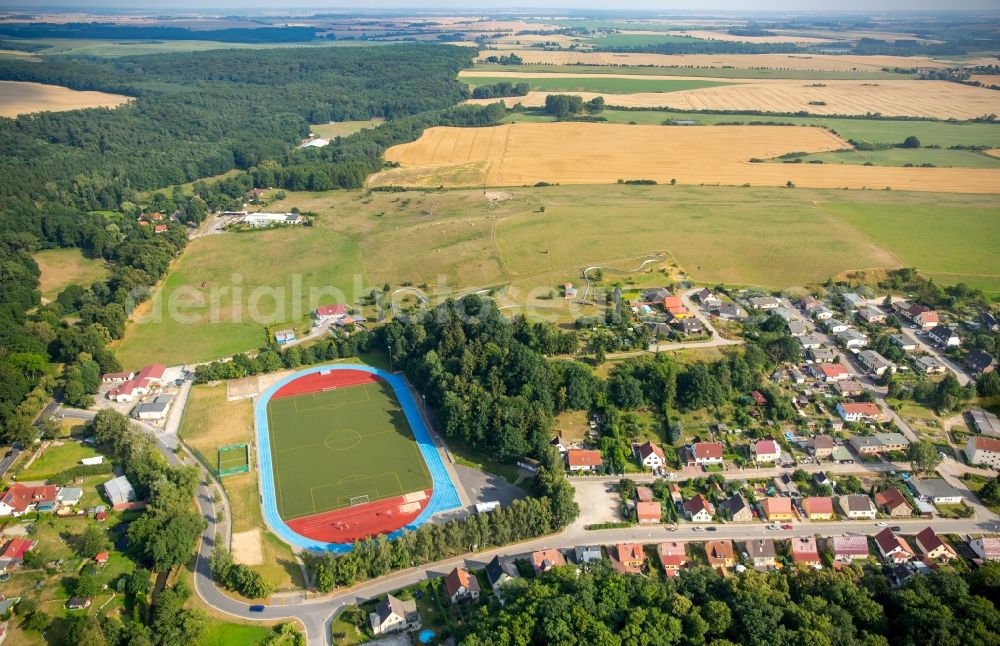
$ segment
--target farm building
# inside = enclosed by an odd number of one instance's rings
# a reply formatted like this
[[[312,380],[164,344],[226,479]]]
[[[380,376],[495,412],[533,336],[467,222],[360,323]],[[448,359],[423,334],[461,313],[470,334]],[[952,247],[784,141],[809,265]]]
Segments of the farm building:
[[[974,409],[969,413],[975,430],[984,435],[989,436],[1000,437],[1000,418],[991,412],[980,409]]]
[[[965,452],[970,464],[975,465],[985,465],[996,468],[1000,466],[1000,439],[992,437],[969,436]]]
[[[117,509],[122,506],[126,506],[136,500],[136,492],[127,478],[123,475],[115,478],[104,483],[104,489],[113,507]]]
[[[151,390],[162,385],[166,366],[158,364],[151,364],[143,368],[131,378],[119,384],[107,392],[107,398],[120,403],[129,402],[133,400],[138,396],[147,394]]]

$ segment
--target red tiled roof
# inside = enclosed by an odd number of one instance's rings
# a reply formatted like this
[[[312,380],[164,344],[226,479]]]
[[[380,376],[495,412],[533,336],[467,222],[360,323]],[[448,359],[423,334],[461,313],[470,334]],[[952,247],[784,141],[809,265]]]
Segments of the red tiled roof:
[[[801,504],[808,515],[819,514],[833,514],[833,502],[831,497],[822,496],[806,497]]]
[[[905,498],[899,490],[893,486],[884,491],[877,493],[875,497],[875,501],[877,505],[887,507],[891,509],[898,507],[901,505],[908,504]]]
[[[166,370],[166,366],[161,364],[150,364],[141,369],[133,378],[120,384],[109,391],[109,396],[113,397],[121,394],[130,395],[138,388],[148,388],[153,381],[161,381]]]
[[[839,405],[845,414],[859,414],[867,416],[877,416],[881,414],[879,407],[875,404],[870,402],[847,402],[839,404]]]
[[[346,306],[341,304],[335,305],[323,306],[316,308],[316,314],[323,317],[330,316],[342,316],[346,314]]]
[[[638,486],[636,489],[636,495],[637,499],[641,502],[651,502],[653,499],[653,495],[652,491],[649,487],[643,486]]]
[[[683,503],[683,509],[687,512],[693,515],[698,513],[703,510],[711,514],[711,508],[705,496],[701,494],[696,495]]]
[[[976,449],[995,452],[1000,452],[1000,439],[977,436],[973,438],[973,444]]]
[[[815,538],[810,535],[805,537],[795,537],[790,539],[791,549],[793,561],[810,563],[819,561],[819,554]]]
[[[532,565],[537,572],[547,568],[546,561],[549,567],[565,565],[566,563],[565,559],[560,551],[555,549],[550,549],[532,552],[531,557]]]
[[[479,591],[478,581],[475,577],[471,576],[467,570],[463,568],[455,568],[445,577],[444,584],[445,590],[448,596],[453,597],[463,587],[469,590]]]
[[[660,519],[662,514],[662,508],[660,502],[640,502],[636,503],[637,517],[638,521],[647,520],[655,520],[657,523]]]
[[[946,545],[931,527],[928,526],[916,535],[916,540],[918,544],[925,553],[928,553],[943,546],[951,550],[950,546]]]
[[[664,567],[679,567],[684,565],[687,561],[685,547],[683,543],[677,542],[668,542],[658,544],[657,549],[661,562]]]
[[[567,461],[570,467],[590,467],[599,466],[602,462],[601,452],[597,450],[573,449],[567,450]]]
[[[889,553],[898,547],[903,549],[906,552],[912,554],[912,550],[903,538],[897,536],[890,528],[886,528],[874,536],[876,542],[883,554]]]
[[[780,453],[780,449],[777,443],[773,439],[758,440],[755,445],[755,453],[759,455],[772,455],[776,453]]]
[[[666,296],[663,300],[663,306],[665,309],[676,308],[684,308],[683,302],[680,296]]]
[[[16,560],[22,560],[25,553],[33,549],[37,542],[33,540],[20,538],[12,538],[0,555],[1,558]]]
[[[632,543],[621,543],[616,545],[616,549],[619,560],[623,561],[638,561],[645,560],[645,555],[642,544]]]
[[[108,561],[110,555],[108,551],[104,551],[97,553],[94,560],[99,563],[104,563]]]
[[[823,373],[826,378],[849,374],[847,370],[842,364],[836,363],[829,363],[819,364],[818,369]]]
[[[867,537],[863,536],[838,536],[832,538],[832,549],[835,555],[869,555],[869,551]]]
[[[692,447],[692,452],[696,458],[707,459],[721,459],[724,453],[723,444],[720,442],[697,442]]]
[[[19,483],[15,483],[5,492],[0,500],[2,502],[18,513],[25,511],[31,504],[48,503],[55,503],[58,488],[54,485],[46,485],[34,487],[29,487]]]
[[[780,497],[769,497],[764,499],[762,504],[765,514],[770,517],[771,515],[776,513],[781,514],[792,514],[792,506],[790,498]]]
[[[662,449],[657,445],[649,441],[636,447],[636,451],[638,452],[640,460],[644,460],[651,454],[656,454],[661,460],[665,460],[665,455]]]

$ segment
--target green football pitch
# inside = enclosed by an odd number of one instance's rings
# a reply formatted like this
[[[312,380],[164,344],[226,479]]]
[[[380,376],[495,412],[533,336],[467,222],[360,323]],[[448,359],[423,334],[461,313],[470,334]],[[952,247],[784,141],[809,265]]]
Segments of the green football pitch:
[[[405,416],[390,386],[382,381],[326,391],[270,400],[267,411],[278,511],[283,519],[289,520],[344,507],[367,500],[371,501],[432,488],[432,480]]]

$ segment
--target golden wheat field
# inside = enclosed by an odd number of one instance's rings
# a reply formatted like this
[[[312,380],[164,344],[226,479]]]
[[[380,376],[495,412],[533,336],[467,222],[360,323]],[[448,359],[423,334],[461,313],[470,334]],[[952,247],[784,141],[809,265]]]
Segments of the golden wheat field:
[[[9,117],[36,112],[49,111],[61,111],[85,108],[106,107],[115,107],[132,100],[130,97],[93,91],[77,91],[66,87],[27,82],[7,81],[0,81],[0,116]]]
[[[942,81],[895,80],[864,81],[858,80],[821,81],[794,80],[751,80],[728,85],[660,93],[602,94],[609,105],[646,108],[667,107],[682,111],[708,110],[723,111],[804,112],[825,115],[861,115],[873,113],[897,117],[924,117],[965,120],[1000,112],[1000,91]],[[505,103],[511,106],[520,103],[527,107],[543,106],[548,92],[530,92],[527,96],[505,98]],[[587,100],[600,95],[592,93],[575,93]],[[493,100],[473,100],[480,103]]]
[[[564,65],[574,64],[595,65],[636,65],[676,67],[731,67],[743,69],[761,69],[880,72],[883,67],[911,68],[916,67],[947,67],[946,63],[923,57],[830,55],[808,54],[766,54],[744,55],[684,54],[678,55],[631,53],[566,51],[523,50],[482,50],[479,57],[507,55],[514,53],[521,57],[525,64],[541,64]]]
[[[820,188],[887,188],[939,192],[1000,193],[1000,169],[912,168],[838,165],[750,163],[751,158],[768,159],[793,151],[829,151],[848,147],[847,143],[824,128],[779,126],[723,126],[676,128],[657,126],[563,122],[559,123],[523,123],[485,128],[430,128],[415,142],[392,147],[386,153],[386,160],[399,163],[401,167],[370,176],[368,185],[451,186],[489,185],[496,186],[526,185],[541,182],[572,184],[612,183],[621,180],[649,179],[664,183],[770,186],[793,185]]]
[[[981,83],[988,86],[1000,86],[1000,75],[996,74],[975,74],[970,77],[970,80]]]
[[[731,42],[766,43],[772,43],[785,44],[790,43],[807,44],[830,43],[834,39],[811,36],[785,35],[755,36],[739,36],[730,34],[724,31],[704,30],[685,30],[679,31],[664,32],[669,35],[688,36],[701,39]],[[639,34],[645,32],[632,32]]]

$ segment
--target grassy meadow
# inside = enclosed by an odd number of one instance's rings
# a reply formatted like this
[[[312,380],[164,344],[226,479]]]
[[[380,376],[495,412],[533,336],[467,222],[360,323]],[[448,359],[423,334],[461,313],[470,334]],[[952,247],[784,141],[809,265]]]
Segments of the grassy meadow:
[[[359,121],[351,121],[335,122],[313,125],[310,126],[311,130],[316,136],[321,138],[332,139],[339,136],[345,137],[364,129],[377,127],[382,122],[375,120],[361,120]]]
[[[826,164],[837,164],[889,166],[900,167],[910,165],[932,164],[938,167],[977,168],[1000,168],[1000,158],[990,156],[976,151],[956,150],[941,148],[920,148],[912,149],[895,148],[886,150],[866,151],[855,150],[840,152],[814,153],[801,157],[802,163],[819,162]],[[779,159],[776,163],[782,163]]]
[[[41,272],[39,288],[42,294],[43,299],[49,300],[53,299],[66,287],[71,284],[77,284],[88,288],[93,282],[104,279],[108,274],[106,263],[99,259],[91,259],[84,257],[78,248],[67,248],[65,249],[52,249],[40,251],[34,254],[34,258]]]
[[[856,79],[867,80],[915,78],[914,75],[886,72],[756,68],[712,67],[685,66],[680,67],[633,65],[567,65],[541,64],[503,65],[484,63],[476,63],[472,69],[477,72],[489,73],[498,71],[518,73],[543,72],[556,73],[653,75],[661,75],[730,78],[798,79],[817,80],[843,80]],[[484,52],[484,57],[490,52]]]
[[[528,76],[519,78],[513,77],[463,76],[459,79],[475,87],[503,82],[515,83],[522,82],[529,83],[531,91],[568,92],[624,93],[657,92],[672,92],[718,86],[727,84],[723,82],[695,80],[650,79],[603,77],[598,76],[585,78],[537,77]],[[608,99],[612,104],[614,99]]]
[[[293,286],[301,282],[304,302],[311,286],[334,285],[354,304],[372,288],[397,288],[407,281],[440,297],[457,289],[497,288],[505,305],[544,303],[570,317],[571,304],[546,296],[567,280],[579,283],[582,268],[598,264],[623,270],[613,278],[623,280],[648,257],[676,263],[696,281],[756,285],[777,289],[820,281],[852,269],[916,266],[947,283],[962,280],[991,291],[1000,291],[994,256],[1000,245],[1000,208],[993,197],[888,191],[794,190],[759,187],[584,185],[516,188],[484,194],[482,190],[417,190],[394,193],[350,191],[291,193],[275,209],[296,207],[317,213],[313,227],[208,236],[193,241],[168,276],[158,294],[163,321],[132,323],[117,352],[125,365],[142,365],[156,360],[171,364],[212,359],[261,346],[265,325],[249,320],[249,295],[254,288],[278,287],[279,301],[288,304],[279,325],[305,327],[306,308],[295,318],[290,309]],[[197,297],[209,302],[212,288],[235,286],[237,273],[244,293],[234,311],[231,291],[221,296],[218,321],[212,323],[206,308],[183,308]],[[201,314],[189,324],[166,315],[171,301],[180,312]],[[273,312],[273,299],[265,293],[257,307],[265,313]]]

